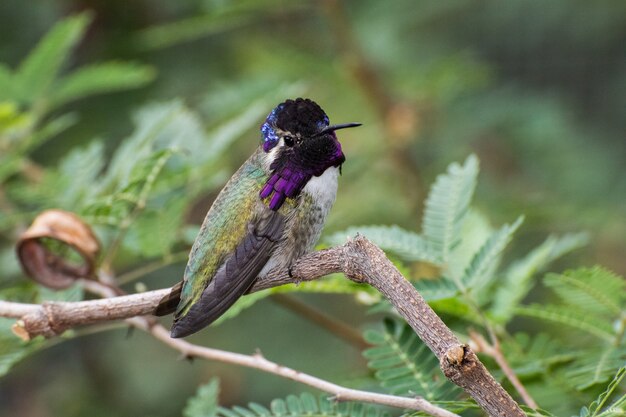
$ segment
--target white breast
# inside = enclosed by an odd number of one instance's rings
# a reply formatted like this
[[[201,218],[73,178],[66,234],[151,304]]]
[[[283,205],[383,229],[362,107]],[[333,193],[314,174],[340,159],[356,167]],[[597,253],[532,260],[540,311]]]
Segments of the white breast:
[[[338,167],[329,167],[320,177],[312,177],[307,183],[303,189],[303,192],[310,195],[313,199],[314,203],[320,207],[324,212],[324,216],[330,210],[335,200],[337,192],[339,171]]]

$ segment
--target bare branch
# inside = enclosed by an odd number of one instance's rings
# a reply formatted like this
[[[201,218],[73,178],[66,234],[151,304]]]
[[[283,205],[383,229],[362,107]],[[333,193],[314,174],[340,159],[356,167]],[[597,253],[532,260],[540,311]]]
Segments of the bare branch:
[[[491,416],[521,417],[525,415],[518,405],[490,374],[469,346],[462,344],[430,307],[416,290],[387,258],[382,250],[363,237],[357,237],[343,245],[305,255],[293,265],[291,274],[299,279],[291,278],[286,271],[274,271],[269,278],[257,281],[251,291],[256,291],[302,280],[314,280],[331,273],[342,272],[351,280],[371,285],[385,296],[438,358],[442,370],[448,379],[462,388]],[[37,335],[52,336],[77,325],[151,314],[160,300],[169,290],[159,290],[141,294],[137,294],[105,300],[87,301],[75,303],[47,303],[22,316],[13,328],[22,337],[31,338]],[[203,351],[202,357],[213,350],[170,339],[164,328],[155,335],[173,347],[189,348],[192,355]],[[7,306],[0,302],[0,312],[7,312]],[[266,370],[265,365],[259,365],[258,369]],[[273,364],[267,367],[275,369],[277,365]],[[115,302],[115,307],[111,307],[111,302]],[[7,317],[17,317],[14,313]]]
[[[310,321],[324,329],[335,336],[349,343],[359,351],[361,351],[371,346],[364,339],[360,332],[356,329],[343,322],[338,320],[334,317],[306,304],[295,297],[284,294],[273,294],[271,297],[272,301]]]
[[[98,321],[105,321],[121,318],[135,316],[134,312],[148,308],[153,310],[156,303],[169,292],[169,289],[125,296],[117,296],[115,291],[104,285],[90,282],[90,291],[107,298],[91,301],[67,303],[26,304],[0,301],[0,317],[22,318],[13,326],[14,333],[27,340],[36,334],[51,337],[70,327],[80,324],[92,324]],[[359,401],[425,412],[435,417],[461,417],[420,398],[409,398],[357,390],[344,387],[278,364],[266,359],[259,353],[247,355],[199,346],[180,339],[172,339],[164,327],[145,317],[126,318],[127,323],[146,332],[151,333],[154,337],[187,357],[195,357],[243,366],[267,372],[310,386],[330,394],[338,401]],[[86,317],[83,313],[91,306],[91,311]],[[132,306],[133,301],[137,301],[139,306]],[[75,319],[81,315],[81,321]]]
[[[482,335],[474,331],[470,331],[470,338],[474,345],[477,352],[486,354],[494,359],[512,385],[518,392],[526,404],[533,409],[537,409],[538,405],[533,398],[528,392],[515,373],[503,354],[498,340],[496,339],[493,345],[489,344]]]
[[[156,338],[164,343],[190,357],[196,357],[239,365],[264,371],[310,386],[333,395],[334,399],[338,401],[359,401],[406,409],[422,411],[436,417],[459,417],[458,415],[438,407],[421,398],[407,398],[352,389],[344,387],[278,364],[266,359],[259,353],[252,355],[245,355],[208,348],[192,344],[181,339],[171,339],[168,331],[160,325],[148,326],[146,319],[139,319],[144,323],[139,326],[139,321],[136,325],[149,332]]]

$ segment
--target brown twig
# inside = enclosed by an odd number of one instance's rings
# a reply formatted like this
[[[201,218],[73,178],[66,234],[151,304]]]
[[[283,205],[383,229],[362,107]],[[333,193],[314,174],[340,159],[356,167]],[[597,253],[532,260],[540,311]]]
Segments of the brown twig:
[[[297,280],[289,276],[288,271],[276,270],[268,278],[257,281],[251,291],[268,288],[297,281],[316,279],[331,273],[342,272],[351,280],[371,285],[384,295],[404,318],[417,334],[439,359],[441,368],[447,378],[465,390],[491,416],[521,417],[525,415],[519,406],[489,373],[469,346],[462,344],[430,307],[412,285],[400,273],[386,256],[382,250],[363,237],[358,236],[344,245],[308,254],[299,259],[290,270]],[[21,336],[32,337],[40,334],[51,335],[70,326],[94,322],[99,316],[101,320],[110,320],[114,317],[119,319],[123,308],[131,316],[151,313],[167,290],[158,291],[121,297],[124,303],[114,300],[100,300],[75,303],[48,303],[20,318],[14,328]],[[71,307],[77,305],[86,316],[80,318]],[[0,302],[0,312],[8,313],[7,307]],[[117,303],[115,308],[110,308],[111,302]],[[16,317],[15,313],[7,317]]]
[[[494,345],[490,344],[482,335],[472,330],[469,333],[471,341],[475,344],[475,348],[478,353],[483,353],[493,358],[501,369],[507,378],[520,395],[525,403],[530,407],[537,410],[538,405],[521,382],[508,362],[503,354],[498,340],[494,338]]]
[[[150,318],[144,317],[126,318],[127,323],[151,334],[158,340],[178,351],[184,356],[207,359],[256,369],[287,378],[331,394],[336,401],[358,401],[425,412],[434,417],[461,417],[420,398],[409,398],[357,390],[344,387],[281,365],[266,359],[258,352],[252,355],[247,355],[194,345],[181,339],[172,339],[165,328]],[[106,298],[93,301],[67,303],[25,304],[0,301],[0,317],[21,317],[13,328],[17,335],[27,340],[38,334],[50,337],[76,324],[75,317],[83,317],[82,325],[94,323],[93,316],[84,318],[85,306],[91,304],[95,311],[99,311],[100,317],[108,317],[113,319],[133,316],[136,312],[145,310],[152,300],[158,299],[168,293],[169,289],[153,291],[148,293],[125,296],[116,296],[118,291],[106,285],[90,281],[88,291]],[[101,306],[108,301],[107,312],[102,312]],[[139,303],[135,306],[131,305],[135,301]],[[154,309],[153,304],[148,310]]]
[[[312,307],[292,296],[284,294],[273,294],[271,297],[272,301],[296,313],[331,333],[341,339],[349,343],[360,351],[361,351],[371,346],[366,342],[358,331],[347,324],[332,317],[317,309]]]
[[[331,394],[336,401],[358,401],[383,405],[405,409],[423,411],[435,417],[460,417],[455,414],[436,406],[421,398],[409,398],[376,393],[347,388],[269,361],[258,352],[252,355],[245,355],[198,346],[187,342],[181,339],[172,339],[166,329],[159,325],[155,325],[147,328],[142,325],[143,329],[148,331],[156,338],[164,343],[190,357],[197,357],[239,365],[260,370],[293,380]]]

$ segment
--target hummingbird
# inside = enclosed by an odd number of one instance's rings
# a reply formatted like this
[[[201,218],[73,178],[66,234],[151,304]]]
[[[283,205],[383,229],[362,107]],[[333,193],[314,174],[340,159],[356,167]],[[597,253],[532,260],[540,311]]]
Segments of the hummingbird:
[[[358,123],[330,125],[329,118],[319,105],[309,99],[297,98],[284,101],[272,110],[261,127],[261,144],[224,186],[209,210],[192,247],[182,282],[172,288],[170,294],[162,299],[156,310],[155,315],[175,314],[170,337],[178,338],[190,335],[209,325],[219,317],[250,289],[256,280],[279,270],[290,270],[294,261],[313,248],[319,238],[327,216],[336,198],[339,174],[345,157],[335,131],[362,125]]]

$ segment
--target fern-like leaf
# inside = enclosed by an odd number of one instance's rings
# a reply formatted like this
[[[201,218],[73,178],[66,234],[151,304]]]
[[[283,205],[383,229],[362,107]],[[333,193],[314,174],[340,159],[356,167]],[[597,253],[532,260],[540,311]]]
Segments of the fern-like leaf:
[[[543,332],[532,336],[525,333],[516,333],[512,339],[507,339],[503,341],[502,350],[507,353],[507,358],[513,367],[516,375],[521,378],[531,378],[549,372],[553,367],[573,361],[576,357],[575,353],[567,349],[557,338],[553,338]]]
[[[426,202],[422,226],[422,230],[425,240],[440,263],[446,263],[453,248],[459,243],[462,225],[470,203],[475,188],[478,171],[478,160],[475,155],[470,155],[462,166],[454,163],[449,166],[447,173],[438,176],[430,191]]]
[[[388,414],[376,406],[350,402],[344,402],[338,403],[330,400],[328,394],[322,394],[317,398],[313,395],[309,393],[304,393],[298,396],[294,395],[290,395],[285,399],[276,399],[272,400],[269,409],[257,403],[250,403],[247,408],[236,406],[231,409],[220,407],[217,415],[223,417],[303,417],[307,416],[324,417],[388,417]],[[195,415],[185,417],[200,417]]]
[[[16,72],[15,81],[19,90],[19,96],[15,98],[26,103],[30,103],[45,94],[57,75],[68,55],[81,38],[90,20],[89,14],[80,14],[66,19],[56,24],[40,41],[35,48],[22,63]]]
[[[560,274],[548,274],[543,282],[554,291],[565,303],[576,306],[580,309],[609,317],[619,317],[623,312],[626,299],[626,281],[620,277],[603,268],[597,266],[592,268],[582,268]]]
[[[74,113],[67,113],[59,116],[48,121],[35,132],[33,134],[30,138],[30,140],[24,141],[20,151],[24,153],[44,143],[48,140],[60,134],[75,124],[78,120],[78,116]]]
[[[414,332],[408,325],[388,319],[385,322],[385,328],[383,332],[369,331],[365,333],[365,339],[376,347],[365,350],[364,355],[368,360],[368,366],[376,371],[375,375],[382,385],[391,393],[399,395],[418,395],[430,401],[439,400],[453,400],[457,399],[459,391],[457,387],[450,383],[441,373],[438,360],[419,339]]]
[[[626,367],[621,367],[613,377],[606,390],[593,402],[589,406],[582,409],[579,415],[581,417],[623,417],[626,413],[626,394],[623,394],[614,400],[612,404],[609,404],[609,402],[616,392],[622,382],[626,377]]]
[[[183,417],[212,417],[216,416],[218,411],[219,381],[217,378],[212,378],[210,382],[199,387],[195,396],[190,398],[187,402],[187,404],[183,411]]]
[[[175,22],[147,28],[139,33],[135,40],[138,46],[147,49],[159,49],[164,48],[203,37],[229,30],[242,26],[255,17],[251,14],[244,15],[236,14],[225,14],[221,13],[194,17],[181,20]]]
[[[17,100],[17,95],[15,89],[16,88],[14,78],[13,72],[4,64],[0,63],[0,101],[9,100]]]
[[[442,279],[431,280],[424,279],[414,282],[415,287],[427,302],[433,302],[452,298],[459,295],[459,290],[450,280]]]
[[[271,106],[273,97],[268,97],[255,100],[241,109],[232,117],[209,131],[207,135],[210,139],[209,143],[203,145],[206,149],[204,152],[215,161],[224,152],[233,141],[249,129],[258,125],[258,120],[264,117],[267,112],[267,108]],[[278,93],[285,91],[286,95],[290,91],[294,90],[294,85],[289,85],[280,89]]]
[[[501,254],[504,249],[511,239],[513,234],[522,223],[523,219],[521,216],[512,225],[505,225],[499,230],[490,236],[484,244],[472,259],[465,271],[461,281],[461,285],[466,288],[470,288],[474,290],[479,290],[487,286],[491,281],[501,258]]]
[[[406,261],[423,261],[437,264],[438,260],[438,256],[430,250],[424,238],[416,233],[401,228],[394,225],[392,226],[362,226],[352,227],[340,232],[328,236],[325,240],[331,245],[339,245],[345,243],[346,237],[354,237],[357,233],[363,235],[385,251],[388,251]]]
[[[95,94],[140,87],[154,79],[155,75],[155,71],[150,66],[129,63],[117,62],[109,62],[107,63],[97,64],[83,67],[57,81],[56,85],[49,98],[51,105],[56,106],[87,96]]]
[[[546,410],[540,409],[534,409],[530,407],[522,405],[520,405],[520,406],[526,415],[528,417],[558,417]]]
[[[512,264],[505,273],[503,282],[496,289],[493,303],[490,309],[490,316],[501,323],[506,323],[512,318],[515,308],[527,294],[531,287],[531,277],[559,257],[586,244],[588,240],[587,234],[580,233],[566,235],[559,238],[551,236],[520,260]]]
[[[379,292],[367,285],[355,283],[338,274],[335,274],[323,279],[303,282],[296,285],[285,285],[249,294],[241,298],[218,319],[214,324],[220,324],[225,321],[235,317],[244,310],[250,308],[258,301],[273,294],[295,293],[294,292],[333,294],[347,294],[354,295],[356,300],[363,304],[370,305],[380,302],[381,296]]]
[[[615,337],[613,329],[607,321],[570,306],[532,304],[534,305],[520,306],[515,309],[516,314],[545,320],[579,329],[587,333],[609,342],[613,342]]]
[[[588,349],[578,353],[576,361],[569,366],[565,373],[568,384],[574,387],[578,390],[584,390],[595,385],[603,383],[607,381],[614,375],[616,371],[626,363],[626,348],[609,345],[610,346],[593,349]]]

